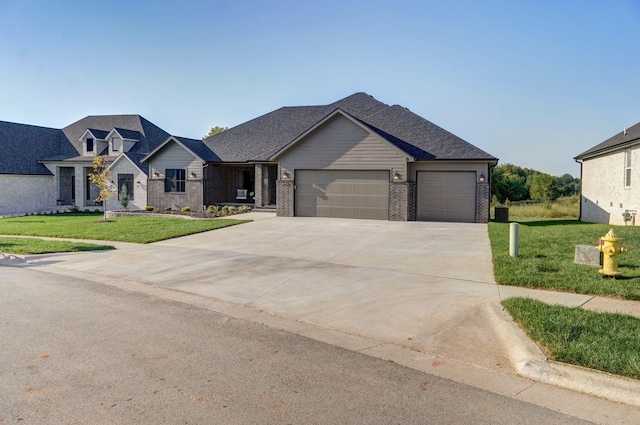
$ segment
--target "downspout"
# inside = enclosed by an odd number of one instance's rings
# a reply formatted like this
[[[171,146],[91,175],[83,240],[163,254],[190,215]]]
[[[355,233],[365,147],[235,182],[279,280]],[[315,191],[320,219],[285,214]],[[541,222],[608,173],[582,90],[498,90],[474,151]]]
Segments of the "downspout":
[[[582,221],[582,216],[583,200],[582,195],[583,175],[583,164],[581,160],[576,158],[574,158],[575,161],[580,164],[580,187],[579,208],[579,221]]]

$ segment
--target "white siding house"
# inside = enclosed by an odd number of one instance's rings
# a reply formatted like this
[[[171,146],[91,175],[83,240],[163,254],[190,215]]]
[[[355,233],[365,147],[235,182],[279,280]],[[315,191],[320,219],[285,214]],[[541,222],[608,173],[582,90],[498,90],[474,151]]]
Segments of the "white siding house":
[[[635,217],[640,211],[640,123],[621,132],[577,156],[576,160],[581,163],[581,202],[580,221],[618,225],[640,225],[640,217],[635,221]]]

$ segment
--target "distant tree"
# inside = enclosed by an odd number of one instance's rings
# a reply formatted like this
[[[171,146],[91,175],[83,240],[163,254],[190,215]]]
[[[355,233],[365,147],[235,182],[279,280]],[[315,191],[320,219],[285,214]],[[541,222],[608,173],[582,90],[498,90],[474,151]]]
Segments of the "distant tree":
[[[213,127],[212,127],[208,134],[207,134],[202,138],[205,139],[212,136],[222,132],[228,130],[228,127],[224,127],[217,126]]]
[[[124,183],[121,187],[119,198],[119,201],[124,210],[125,209],[126,209],[128,205],[129,199],[127,191],[127,187]]]
[[[557,178],[557,182],[559,191],[562,196],[571,196],[580,192],[580,179],[574,177],[567,173]]]
[[[533,177],[530,190],[531,199],[547,203],[556,199],[557,199],[560,194],[557,183],[557,178],[545,173],[539,173]]]
[[[527,174],[526,169],[510,164],[496,166],[493,170],[492,177],[492,192],[497,197],[498,201],[502,203],[507,200],[514,201],[518,201],[528,199],[529,195],[529,187],[527,183]]]
[[[102,203],[104,212],[104,221],[107,221],[106,212],[107,214],[107,202],[112,198],[115,188],[115,186],[111,180],[112,180],[111,172],[106,169],[106,157],[94,154],[93,163],[93,171],[88,177],[90,182],[100,189],[99,196],[95,198],[95,202]]]

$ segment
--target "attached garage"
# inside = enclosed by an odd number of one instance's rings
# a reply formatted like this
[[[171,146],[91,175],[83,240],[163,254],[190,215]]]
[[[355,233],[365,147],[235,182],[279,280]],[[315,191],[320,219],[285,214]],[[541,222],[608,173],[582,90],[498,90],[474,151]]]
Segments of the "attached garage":
[[[432,221],[465,222],[475,222],[476,208],[476,173],[468,171],[419,171],[417,175],[417,211],[416,216],[417,220]]]
[[[313,170],[297,170],[295,177],[296,184],[295,195],[295,216],[373,219],[387,220],[389,216],[389,171]]]

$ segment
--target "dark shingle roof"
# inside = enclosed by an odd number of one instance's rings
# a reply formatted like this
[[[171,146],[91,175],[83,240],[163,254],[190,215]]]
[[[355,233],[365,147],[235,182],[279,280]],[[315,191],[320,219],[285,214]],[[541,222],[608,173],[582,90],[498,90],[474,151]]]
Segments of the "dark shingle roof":
[[[140,141],[129,151],[132,153],[148,153],[167,139],[170,135],[166,132],[139,115],[104,115],[100,116],[88,116],[62,129],[64,133],[76,149],[78,153],[82,152],[82,142],[80,138],[87,129],[97,130],[109,132],[115,128],[124,137]]]
[[[106,138],[109,132],[109,131],[94,129],[89,128],[88,130],[98,139],[103,140]]]
[[[69,143],[61,130],[57,129],[0,121],[0,174],[51,175],[48,169],[38,161],[45,156],[51,156],[68,157],[78,155],[73,146]]]
[[[205,161],[214,162],[219,162],[220,158],[213,152],[199,139],[194,139],[172,136],[178,140],[182,143],[189,149],[198,156]]]
[[[208,138],[203,142],[225,162],[267,161],[275,154],[317,123],[337,109],[345,112],[358,120],[412,157],[427,160],[486,160],[495,161],[496,158],[421,117],[398,105],[390,106],[379,101],[365,93],[357,93],[328,105],[295,107],[284,107]]]
[[[640,123],[638,123],[633,126],[626,129],[626,133],[623,131],[573,158],[579,160],[584,159],[587,157],[597,155],[605,152],[624,148],[628,144],[640,142]]]

